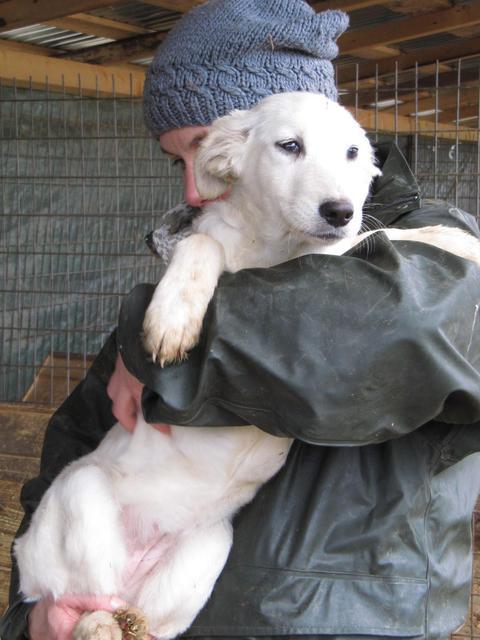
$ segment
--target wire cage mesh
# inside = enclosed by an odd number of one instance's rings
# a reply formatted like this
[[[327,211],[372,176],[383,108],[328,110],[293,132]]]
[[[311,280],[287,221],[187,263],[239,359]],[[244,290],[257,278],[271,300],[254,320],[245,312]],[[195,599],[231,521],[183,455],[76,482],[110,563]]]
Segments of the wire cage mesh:
[[[147,133],[143,125],[140,99],[82,95],[81,84],[76,95],[29,88],[0,87],[1,166],[2,184],[1,202],[2,322],[0,395],[3,402],[24,400],[53,403],[69,391],[70,381],[80,377],[86,368],[90,355],[96,353],[114,326],[122,296],[140,281],[155,282],[159,276],[159,266],[144,244],[145,233],[155,227],[161,213],[181,199],[181,177],[161,153],[158,145]],[[32,385],[39,368],[46,363],[47,377],[41,385]]]
[[[115,324],[122,298],[137,282],[157,282],[162,268],[145,246],[144,234],[159,225],[164,212],[182,200],[182,178],[144,128],[140,98],[133,96],[82,91],[81,77],[76,90],[50,90],[47,78],[44,87],[0,85],[0,142],[1,208],[0,401],[56,405],[67,395],[86,370]],[[458,59],[440,83],[439,68],[421,69],[416,65],[406,74],[393,67],[386,73],[377,73],[375,84],[362,84],[362,65],[346,61],[337,69],[341,102],[349,108],[375,139],[392,138],[399,144],[418,179],[423,197],[445,199],[479,217],[480,210],[479,67]],[[471,612],[467,623],[453,638],[480,638],[480,577],[479,554],[476,550]],[[477,551],[479,514],[474,518]]]
[[[0,400],[57,404],[84,373],[90,359],[99,349],[115,322],[122,296],[140,281],[157,281],[160,267],[145,247],[144,235],[158,224],[163,212],[181,200],[181,177],[144,128],[140,99],[132,94],[116,96],[114,84],[110,95],[83,90],[80,77],[75,91],[49,87],[47,78],[44,87],[0,85],[0,125],[1,225],[0,254],[2,263],[1,310]],[[418,178],[423,197],[444,199],[478,216],[480,205],[478,122],[478,68],[470,61],[457,60],[447,82],[437,67],[426,71],[416,66],[404,73],[393,66],[388,73],[377,74],[375,85],[362,83],[362,65],[347,62],[338,68],[340,99],[376,138],[395,138]],[[35,378],[43,365],[42,384]]]

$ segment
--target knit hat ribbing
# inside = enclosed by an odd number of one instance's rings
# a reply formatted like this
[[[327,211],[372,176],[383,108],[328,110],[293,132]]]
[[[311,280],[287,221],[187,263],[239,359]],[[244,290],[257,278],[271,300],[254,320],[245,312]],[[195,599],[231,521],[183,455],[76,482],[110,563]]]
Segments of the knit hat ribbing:
[[[187,13],[173,28],[158,49],[147,73],[144,90],[144,109],[146,124],[155,137],[170,129],[191,125],[206,125],[235,109],[248,109],[268,95],[290,91],[308,91],[322,93],[333,100],[337,98],[332,60],[339,52],[335,41],[348,26],[348,16],[341,11],[328,11],[317,13],[303,0],[211,0]]]

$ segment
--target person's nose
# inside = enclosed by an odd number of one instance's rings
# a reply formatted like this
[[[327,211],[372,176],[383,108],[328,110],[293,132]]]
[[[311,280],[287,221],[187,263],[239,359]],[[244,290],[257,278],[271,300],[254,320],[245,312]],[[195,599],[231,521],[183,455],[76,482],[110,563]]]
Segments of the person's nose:
[[[195,181],[193,167],[193,163],[187,161],[185,164],[183,176],[184,186],[184,199],[186,203],[194,207],[199,207],[202,205],[203,201],[198,192]]]

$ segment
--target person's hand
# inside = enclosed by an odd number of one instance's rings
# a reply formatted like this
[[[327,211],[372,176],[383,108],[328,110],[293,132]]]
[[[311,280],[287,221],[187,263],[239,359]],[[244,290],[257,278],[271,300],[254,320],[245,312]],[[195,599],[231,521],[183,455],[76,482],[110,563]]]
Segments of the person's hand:
[[[75,596],[67,596],[55,601],[51,598],[42,599],[35,604],[28,617],[28,631],[30,640],[71,640],[73,630],[82,614],[89,611],[103,610],[112,612],[126,606],[126,602],[117,597]]]
[[[137,421],[137,416],[142,414],[141,399],[144,385],[127,370],[120,355],[118,354],[114,371],[107,387],[107,393],[112,401],[112,413],[121,425],[128,431],[133,432]],[[171,430],[170,425],[161,423],[151,425],[163,433],[170,434]]]
[[[121,423],[123,427],[129,431],[133,431],[137,420],[137,416],[141,411],[141,398],[143,387],[142,383],[131,374],[126,368],[120,355],[117,358],[114,371],[107,387],[107,393],[112,401],[112,412],[116,419]]]

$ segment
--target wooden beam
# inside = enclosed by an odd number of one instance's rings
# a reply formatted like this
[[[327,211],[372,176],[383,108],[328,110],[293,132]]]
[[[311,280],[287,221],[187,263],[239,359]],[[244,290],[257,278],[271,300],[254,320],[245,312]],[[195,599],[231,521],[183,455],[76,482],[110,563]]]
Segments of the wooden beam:
[[[52,54],[52,49],[47,47],[43,47],[38,45],[34,45],[4,38],[0,38],[0,50],[8,51],[13,52],[19,52],[28,53],[36,55],[41,55],[48,56]]]
[[[395,0],[389,7],[393,11],[405,14],[414,15],[425,12],[443,8],[447,8],[452,5],[452,0],[429,0],[423,3],[416,0]]]
[[[465,58],[479,55],[480,49],[480,37],[469,40],[451,43],[437,47],[432,47],[402,55],[394,59],[382,59],[375,63],[371,62],[360,63],[358,69],[360,81],[377,76],[384,77],[395,73],[395,68],[399,72],[413,70],[417,62],[419,66],[435,64],[437,60],[443,63],[454,61],[459,58]],[[348,64],[342,65],[340,60],[336,67],[337,79],[340,85],[356,81],[356,65]]]
[[[309,0],[309,2],[316,11],[323,11],[329,9],[348,11],[352,11],[373,6],[386,4],[387,0],[314,0],[316,1]]]
[[[437,97],[435,94],[417,101],[412,101],[396,106],[396,112],[401,115],[409,115],[415,112],[420,112],[429,111],[438,107],[438,109],[449,109],[456,106],[457,101],[461,104],[469,104],[478,102],[479,92],[478,88],[472,88],[468,89],[461,89],[458,91],[454,89],[448,91],[439,90]]]
[[[349,94],[343,94],[342,100],[342,104],[347,105],[357,104],[358,106],[369,105],[377,100],[387,100],[396,98],[404,102],[411,99],[409,95],[417,93],[419,97],[428,97],[437,86],[440,89],[451,88],[455,89],[458,83],[463,88],[473,85],[477,87],[480,83],[480,75],[478,69],[466,69],[461,72],[460,84],[457,71],[449,71],[444,73],[440,73],[437,78],[433,69],[428,76],[419,74],[417,82],[417,87],[415,87],[415,80],[413,76],[407,81],[398,82],[396,86],[394,82],[387,84],[384,82],[379,82],[378,89],[369,87],[365,89],[361,88],[357,91],[353,88]],[[424,94],[428,89],[428,95]]]
[[[380,133],[395,133],[409,135],[417,134],[422,136],[439,138],[444,139],[457,139],[468,142],[478,142],[479,138],[479,133],[478,129],[470,129],[467,127],[456,127],[448,124],[436,123],[426,119],[417,119],[404,116],[396,116],[387,112],[349,108],[349,110],[364,128],[371,131],[377,131]]]
[[[370,60],[377,60],[381,58],[395,57],[400,55],[401,53],[398,48],[394,47],[384,46],[379,46],[373,45],[373,46],[363,49],[358,50],[356,55],[359,57]]]
[[[120,66],[99,66],[22,52],[15,52],[6,48],[0,48],[0,76],[6,84],[16,82],[18,86],[31,86],[45,90],[46,86],[52,91],[63,91],[71,93],[86,95],[101,95],[123,97],[138,97],[142,95],[145,70],[140,67],[127,68]]]
[[[46,22],[49,20],[84,11],[89,11],[104,6],[114,4],[120,0],[4,0],[0,5],[0,32],[34,24]]]
[[[176,12],[181,12],[183,13],[200,4],[201,4],[207,0],[142,0],[145,4],[149,4],[155,6],[171,11]]]
[[[467,118],[471,119],[464,123],[461,120],[458,125],[462,126],[470,126],[475,125],[479,115],[479,104],[474,104],[470,106],[466,106],[462,104],[457,115],[457,109],[444,110],[437,114],[439,122],[445,123],[446,122],[455,122],[458,114],[460,119]],[[479,101],[480,99],[480,93],[479,95]]]
[[[461,28],[457,30],[452,30],[451,33],[456,36],[460,38],[465,38],[476,37],[480,35],[480,25],[477,24],[470,27]]]
[[[83,13],[66,17],[50,20],[47,24],[60,28],[84,34],[115,40],[130,37],[135,34],[144,34],[152,31],[132,25]]]
[[[165,37],[167,32],[163,31],[123,39],[116,42],[91,47],[83,50],[72,52],[63,52],[57,57],[65,59],[92,64],[104,64],[121,61],[125,61],[139,59],[153,53]]]
[[[465,87],[480,84],[480,69],[476,68],[467,69],[462,69],[460,75],[458,74],[457,70],[450,70],[447,72],[439,73],[438,79],[433,69],[430,74],[419,77],[418,82],[418,86],[423,89],[435,89],[437,85],[440,88],[454,88],[457,86]]]
[[[387,22],[380,25],[376,25],[348,32],[339,37],[340,50],[342,54],[351,54],[373,44],[382,45],[397,44],[404,41],[415,39],[443,32],[449,32],[456,28],[464,27],[480,23],[480,2],[469,5],[458,5],[448,9],[417,15],[414,20],[406,18]]]

